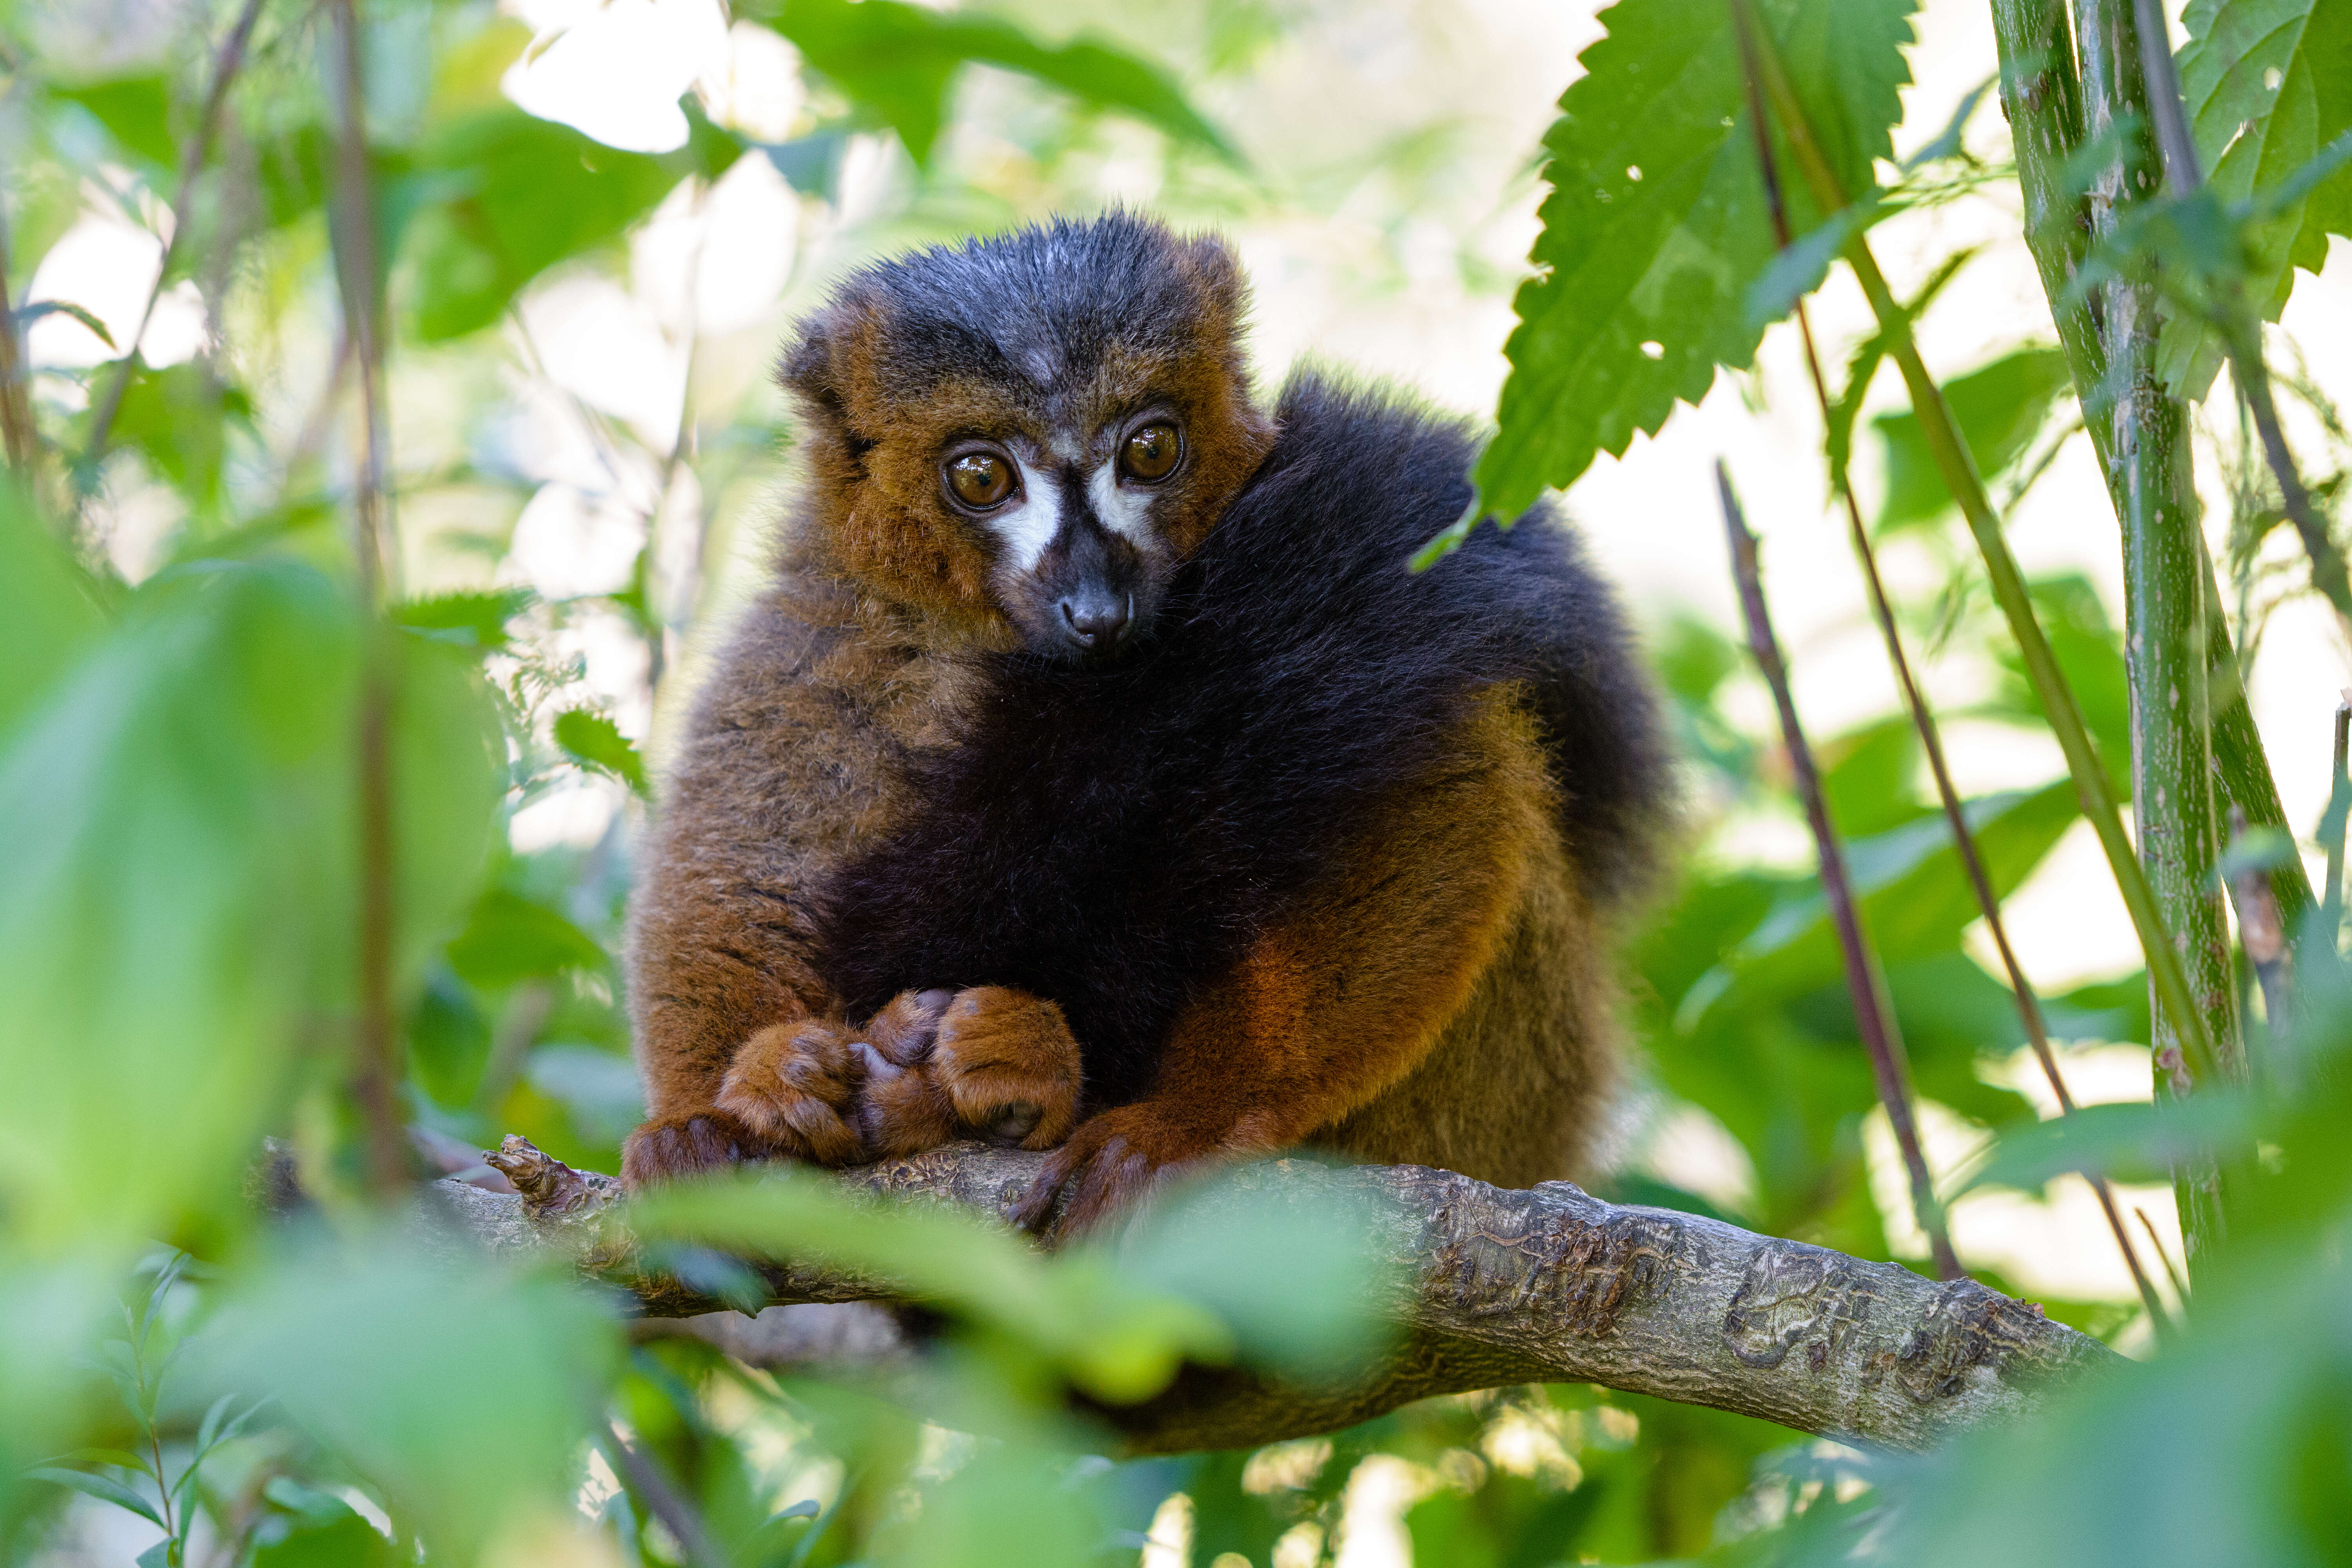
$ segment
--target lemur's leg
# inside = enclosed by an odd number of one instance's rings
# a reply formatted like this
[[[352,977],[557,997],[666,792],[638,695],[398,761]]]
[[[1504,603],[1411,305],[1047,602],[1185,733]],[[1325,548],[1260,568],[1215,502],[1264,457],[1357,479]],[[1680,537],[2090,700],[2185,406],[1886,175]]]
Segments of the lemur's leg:
[[[1268,1153],[1293,1146],[1370,1100],[1423,1060],[1490,964],[1529,885],[1531,852],[1552,829],[1553,793],[1529,724],[1499,697],[1464,729],[1460,745],[1442,772],[1397,799],[1287,921],[1264,934],[1233,971],[1179,1018],[1150,1097],[1087,1119],[1055,1155],[1017,1215],[1033,1227],[1052,1220],[1061,1199],[1060,1230],[1082,1230],[1150,1191],[1171,1173],[1212,1158]]]

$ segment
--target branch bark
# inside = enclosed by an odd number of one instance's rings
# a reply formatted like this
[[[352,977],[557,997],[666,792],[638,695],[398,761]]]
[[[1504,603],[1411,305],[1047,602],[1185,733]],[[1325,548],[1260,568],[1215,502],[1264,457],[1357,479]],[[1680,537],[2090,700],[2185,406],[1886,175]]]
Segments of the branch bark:
[[[1895,1264],[1872,1262],[1678,1212],[1606,1204],[1563,1182],[1508,1192],[1450,1173],[1409,1166],[1339,1170],[1279,1160],[1246,1170],[1220,1201],[1250,1206],[1368,1194],[1390,1217],[1379,1234],[1401,1281],[1381,1304],[1402,1336],[1386,1358],[1330,1386],[1303,1387],[1232,1367],[1194,1367],[1151,1402],[1098,1412],[1137,1454],[1243,1447],[1334,1429],[1429,1395],[1539,1381],[1582,1381],[1757,1416],[1807,1431],[1904,1449],[1925,1449],[1965,1426],[2032,1415],[2055,1392],[2120,1363],[2120,1357],[2030,1306],[1966,1279],[1937,1283]],[[498,1253],[531,1258],[567,1253],[588,1277],[625,1286],[646,1316],[688,1316],[720,1306],[672,1278],[641,1268],[612,1177],[574,1171],[513,1136],[488,1158],[519,1190],[505,1195],[448,1179],[434,1185],[458,1230]],[[841,1173],[846,1184],[870,1191],[956,1205],[1000,1218],[1023,1198],[1048,1156],[963,1144]],[[887,1285],[780,1261],[761,1266],[776,1303],[887,1300]]]

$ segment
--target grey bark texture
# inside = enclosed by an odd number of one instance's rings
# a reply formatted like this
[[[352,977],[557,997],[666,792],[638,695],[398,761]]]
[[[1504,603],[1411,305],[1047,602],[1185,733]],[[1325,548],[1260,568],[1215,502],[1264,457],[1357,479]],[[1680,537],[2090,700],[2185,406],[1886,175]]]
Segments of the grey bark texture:
[[[1607,1204],[1564,1182],[1511,1192],[1450,1173],[1412,1166],[1335,1170],[1298,1160],[1253,1166],[1222,1189],[1218,1203],[1250,1206],[1369,1200],[1381,1218],[1372,1234],[1396,1267],[1380,1306],[1401,1332],[1390,1352],[1332,1385],[1306,1387],[1234,1368],[1190,1367],[1167,1392],[1142,1405],[1098,1410],[1136,1454],[1235,1447],[1330,1430],[1430,1395],[1543,1381],[1587,1382],[1769,1419],[1804,1431],[1902,1449],[1922,1449],[1967,1426],[2025,1416],[2063,1388],[2121,1364],[2115,1352],[2024,1304],[1967,1279],[1938,1283],[1895,1264],[1872,1262],[1680,1212]],[[451,1178],[434,1184],[447,1219],[494,1252],[536,1256],[562,1250],[588,1276],[626,1285],[647,1318],[687,1318],[719,1305],[674,1279],[638,1268],[613,1178],[572,1170],[513,1136],[488,1159],[518,1190],[501,1194]],[[964,1143],[840,1173],[852,1188],[958,1205],[999,1218],[1024,1194],[1046,1156]],[[872,1301],[891,1297],[886,1283],[766,1259],[759,1265],[776,1303]],[[803,1360],[833,1332],[808,1321],[777,1337],[782,1360]],[[724,1348],[757,1351],[759,1336],[694,1330]],[[863,1341],[887,1358],[905,1355],[903,1342],[868,1328]]]

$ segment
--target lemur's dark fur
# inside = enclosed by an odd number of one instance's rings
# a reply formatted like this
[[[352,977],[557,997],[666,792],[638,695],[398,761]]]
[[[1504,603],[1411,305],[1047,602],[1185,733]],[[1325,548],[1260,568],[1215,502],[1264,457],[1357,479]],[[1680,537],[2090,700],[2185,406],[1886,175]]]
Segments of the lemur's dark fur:
[[[1223,248],[1120,216],[910,257],[857,275],[808,330],[784,371],[811,416],[812,486],[772,593],[751,615],[704,693],[656,835],[634,925],[632,988],[656,1120],[631,1140],[627,1173],[636,1182],[751,1154],[851,1161],[976,1133],[1062,1150],[1032,1217],[1065,1192],[1078,1220],[1095,1218],[1170,1166],[1304,1142],[1521,1184],[1572,1172],[1610,1078],[1612,916],[1646,878],[1666,791],[1660,729],[1619,612],[1562,523],[1540,510],[1507,532],[1486,526],[1430,573],[1408,574],[1404,560],[1467,503],[1470,434],[1391,397],[1297,376],[1267,423],[1250,403],[1236,340],[1241,287]],[[1083,486],[1096,447],[1057,469],[1058,532],[1033,562],[941,499],[937,467],[949,442],[987,437],[1045,456],[1139,409],[1166,410],[1185,430],[1186,467],[1143,498],[1149,526],[1107,526]],[[1130,593],[1137,625],[1113,658],[1055,641],[1055,595],[1077,574]]]

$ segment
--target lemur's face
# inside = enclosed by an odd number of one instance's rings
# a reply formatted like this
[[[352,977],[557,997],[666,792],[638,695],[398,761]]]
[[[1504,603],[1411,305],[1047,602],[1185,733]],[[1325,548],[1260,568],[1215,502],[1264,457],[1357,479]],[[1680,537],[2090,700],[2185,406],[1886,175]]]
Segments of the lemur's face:
[[[825,522],[835,562],[879,591],[962,624],[997,628],[983,639],[1074,663],[1112,661],[1148,640],[1175,570],[1213,528],[1264,454],[1271,433],[1249,399],[1234,339],[1239,279],[1222,247],[1138,225],[1139,247],[1108,257],[1073,251],[1021,269],[973,265],[986,251],[934,252],[858,279],[806,333],[784,376],[818,416],[820,484],[839,491]]]
[[[989,556],[987,582],[991,598],[1033,652],[1087,662],[1111,659],[1147,638],[1175,567],[1213,522],[1231,493],[1230,477],[1202,460],[1202,448],[1231,445],[1231,432],[1201,426],[1197,413],[1166,394],[1143,389],[1126,396],[1046,400],[1064,404],[1058,418],[1046,408],[989,426],[968,425],[943,432],[933,465],[943,519],[971,531]]]

